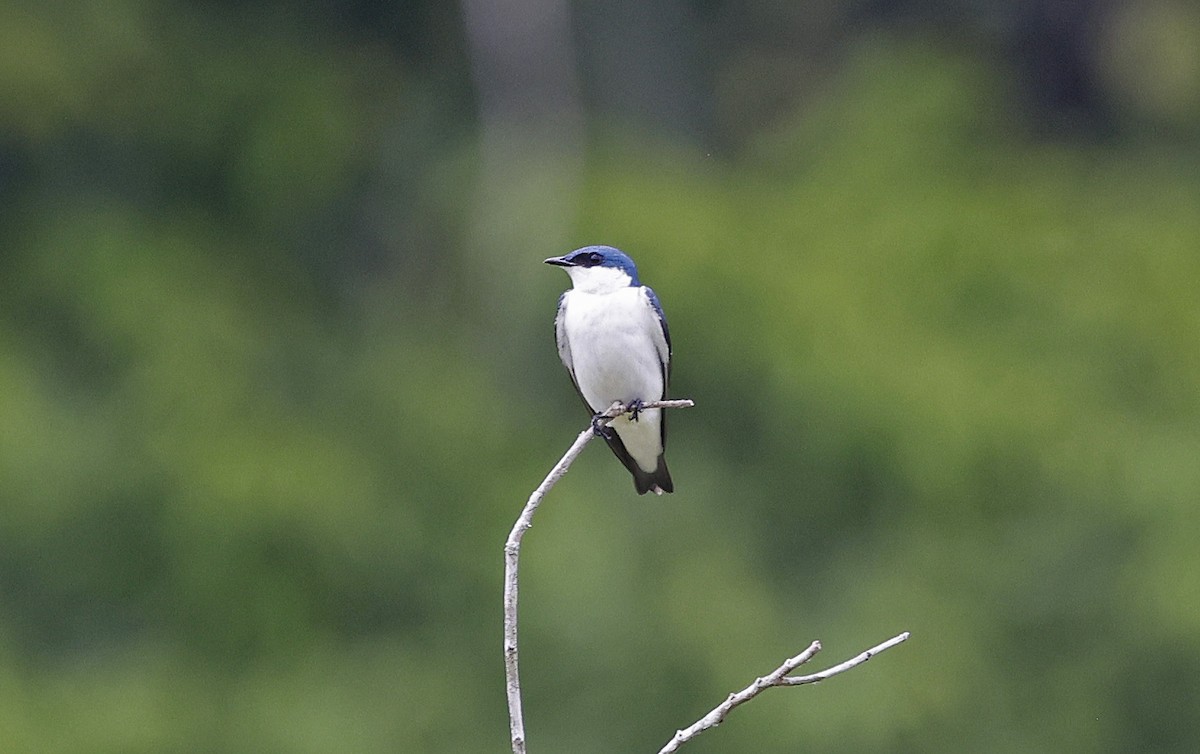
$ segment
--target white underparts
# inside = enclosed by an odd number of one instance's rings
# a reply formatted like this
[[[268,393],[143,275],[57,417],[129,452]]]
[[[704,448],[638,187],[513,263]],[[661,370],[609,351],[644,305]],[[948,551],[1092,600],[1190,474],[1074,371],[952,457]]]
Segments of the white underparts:
[[[563,324],[569,345],[574,377],[584,398],[594,412],[604,411],[616,400],[627,404],[637,399],[646,402],[663,399],[663,360],[668,357],[661,324],[644,288],[625,286],[606,291],[606,283],[615,282],[611,275],[587,276],[586,280],[603,293],[590,292],[579,285],[583,278],[572,274],[577,286],[567,293],[564,301]],[[625,415],[614,420],[611,425],[620,437],[630,455],[645,472],[654,472],[661,454],[661,411],[657,409],[642,410],[636,422]],[[588,268],[584,273],[607,269],[629,279],[623,272],[609,268]]]

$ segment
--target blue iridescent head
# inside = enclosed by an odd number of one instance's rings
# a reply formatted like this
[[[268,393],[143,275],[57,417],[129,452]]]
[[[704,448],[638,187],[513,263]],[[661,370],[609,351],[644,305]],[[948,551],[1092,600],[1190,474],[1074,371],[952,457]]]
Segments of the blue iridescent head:
[[[597,245],[580,248],[565,255],[546,259],[545,263],[565,268],[576,288],[587,291],[595,292],[599,289],[607,289],[631,286],[640,286],[636,265],[630,257],[618,249],[609,246]]]

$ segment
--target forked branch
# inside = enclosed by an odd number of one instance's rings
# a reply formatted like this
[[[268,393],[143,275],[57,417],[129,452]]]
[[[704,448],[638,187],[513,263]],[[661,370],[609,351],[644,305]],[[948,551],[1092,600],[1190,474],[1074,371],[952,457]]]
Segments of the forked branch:
[[[518,569],[521,543],[525,532],[531,527],[533,516],[547,493],[565,474],[572,463],[596,434],[590,425],[579,434],[575,441],[532,494],[511,530],[505,545],[504,598],[504,652],[512,750],[514,754],[526,754],[526,740],[524,728],[518,660]],[[768,688],[817,683],[856,667],[878,654],[907,640],[909,634],[905,632],[831,668],[807,676],[791,676],[792,672],[810,660],[821,650],[820,642],[814,642],[803,652],[789,659],[769,674],[757,679],[746,688],[732,694],[720,704],[689,727],[679,730],[658,754],[669,754],[702,732],[720,724],[734,708],[751,700]],[[639,408],[686,408],[695,405],[690,399],[647,402]],[[604,424],[629,411],[629,407],[615,402],[607,411],[600,415],[600,423]]]
[[[734,708],[751,700],[767,689],[778,686],[792,686],[817,683],[856,667],[878,654],[907,640],[910,633],[904,632],[839,664],[820,672],[804,676],[790,676],[792,671],[811,660],[822,648],[819,641],[815,641],[803,652],[786,660],[777,668],[767,675],[759,678],[742,690],[731,694],[711,711],[687,728],[677,731],[675,735],[657,754],[669,754],[676,751],[680,745],[690,740],[702,732],[720,724]]]

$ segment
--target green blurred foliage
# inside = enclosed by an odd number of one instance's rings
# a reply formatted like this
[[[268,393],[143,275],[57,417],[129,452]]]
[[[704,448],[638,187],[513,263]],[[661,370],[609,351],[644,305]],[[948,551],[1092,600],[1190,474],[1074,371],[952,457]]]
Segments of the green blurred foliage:
[[[732,145],[714,155],[687,140],[598,121],[587,145],[571,239],[547,238],[543,248],[487,248],[492,267],[522,267],[583,242],[617,243],[633,255],[670,314],[676,353],[673,393],[699,405],[673,415],[669,458],[680,492],[668,499],[636,498],[623,469],[593,446],[552,493],[524,545],[521,643],[529,734],[534,751],[652,751],[722,698],[820,637],[826,666],[905,629],[913,639],[867,666],[819,687],[771,691],[689,745],[688,751],[1193,751],[1200,743],[1200,335],[1200,177],[1191,111],[1120,68],[1127,129],[1112,139],[1035,138],[1002,65],[908,30],[857,38],[818,95],[761,125],[738,120]],[[367,30],[388,18],[328,25],[299,11],[132,1],[57,10],[15,3],[0,9],[0,735],[9,752],[502,752],[508,743],[500,646],[501,543],[526,497],[586,421],[555,358],[549,321],[564,277],[550,269],[493,283],[471,243],[472,183],[488,157],[476,141],[461,69],[420,64]],[[1113,27],[1117,62],[1150,44],[1177,7],[1164,2]],[[428,8],[419,29],[444,31],[447,19]],[[1161,86],[1193,87],[1186,66]],[[730,118],[739,94],[713,106]]]

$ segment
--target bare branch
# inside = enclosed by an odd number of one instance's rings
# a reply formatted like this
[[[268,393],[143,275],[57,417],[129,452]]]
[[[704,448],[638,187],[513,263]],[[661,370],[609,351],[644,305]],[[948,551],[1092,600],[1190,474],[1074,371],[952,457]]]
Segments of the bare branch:
[[[904,632],[839,664],[820,672],[805,676],[791,676],[783,678],[780,685],[793,686],[817,683],[844,672],[864,663],[875,656],[909,639],[909,632]]]
[[[777,668],[767,675],[759,678],[742,690],[731,694],[720,704],[689,727],[677,731],[675,735],[657,754],[669,754],[676,751],[680,745],[690,740],[704,731],[719,725],[734,708],[751,700],[767,689],[776,686],[790,686],[817,683],[856,667],[878,654],[907,640],[910,633],[904,632],[846,661],[821,672],[806,676],[788,676],[793,671],[813,658],[821,649],[820,641],[815,641],[803,652],[786,660]]]
[[[570,466],[595,434],[590,425],[579,434],[574,442],[529,498],[511,531],[505,545],[504,613],[504,651],[512,749],[514,754],[526,754],[526,747],[518,663],[518,572],[520,548],[524,534],[532,525],[532,518],[547,493],[566,473]],[[860,665],[878,654],[907,640],[909,633],[904,632],[846,661],[820,672],[805,676],[788,675],[813,658],[821,649],[821,644],[815,641],[801,653],[788,659],[771,673],[756,680],[744,689],[733,694],[694,724],[677,732],[658,754],[669,754],[705,730],[719,725],[734,708],[749,701],[768,688],[818,683]],[[645,402],[640,408],[686,408],[695,405],[690,399]],[[605,424],[630,410],[624,405],[615,402],[601,417]]]
[[[526,746],[518,665],[518,572],[520,548],[524,534],[532,526],[532,518],[547,492],[565,475],[570,465],[594,436],[593,430],[591,426],[582,431],[568,450],[531,495],[509,534],[505,546],[504,602],[504,652],[512,750],[514,754],[525,754]],[[641,405],[641,409],[662,408],[686,408],[695,405],[690,399],[651,401]],[[629,411],[628,407],[617,402],[601,415],[607,424],[614,418]]]

